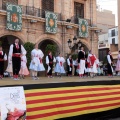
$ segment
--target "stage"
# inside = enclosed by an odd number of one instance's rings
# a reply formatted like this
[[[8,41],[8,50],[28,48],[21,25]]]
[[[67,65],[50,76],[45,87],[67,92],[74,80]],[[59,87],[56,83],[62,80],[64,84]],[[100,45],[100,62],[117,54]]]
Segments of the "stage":
[[[32,79],[31,77],[27,77],[24,79],[16,80],[16,81],[10,78],[7,78],[7,77],[1,80],[0,81],[0,86],[13,85],[21,85],[36,84],[42,84],[55,83],[59,83],[74,82],[82,82],[97,81],[105,81],[118,80],[119,82],[120,78],[119,76],[115,76],[111,78],[107,76],[98,76],[94,78],[89,77],[81,78],[77,77],[79,76],[73,77],[75,76],[71,77],[68,77],[64,76],[60,78],[55,76],[56,77],[51,78],[43,77],[39,77],[39,79],[37,80],[32,80]]]
[[[107,76],[103,76],[92,78],[89,77],[80,79],[79,77],[69,77],[63,76],[62,78],[54,77],[55,78],[39,77],[39,80],[32,80],[32,78],[28,77],[25,79],[15,81],[11,79],[5,78],[1,80],[0,79],[0,83],[1,87],[14,86],[23,86],[24,88],[26,100],[27,108],[27,120],[84,120],[104,120],[108,118],[116,117],[120,117],[120,77],[116,76],[112,78],[110,78]]]

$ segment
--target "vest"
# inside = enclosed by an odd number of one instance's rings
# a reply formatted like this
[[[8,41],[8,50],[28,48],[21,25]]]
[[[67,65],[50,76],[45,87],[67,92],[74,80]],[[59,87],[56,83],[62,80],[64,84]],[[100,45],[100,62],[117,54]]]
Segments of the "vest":
[[[53,60],[54,56],[53,58],[53,55],[51,59],[50,55],[48,55],[49,63],[54,61]]]
[[[21,53],[21,44],[19,44],[19,49],[17,49],[15,44],[13,44],[13,54],[16,53]]]

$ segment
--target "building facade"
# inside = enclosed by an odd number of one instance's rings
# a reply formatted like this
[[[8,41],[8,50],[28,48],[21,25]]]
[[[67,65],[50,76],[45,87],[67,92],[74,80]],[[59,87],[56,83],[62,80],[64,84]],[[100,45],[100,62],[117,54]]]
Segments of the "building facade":
[[[113,12],[109,10],[102,10],[98,9],[97,12],[97,28],[98,26],[101,30],[100,34],[104,34],[108,32],[109,28],[115,27],[115,14],[111,13]]]
[[[6,51],[7,53],[11,42],[12,44],[15,38],[19,38],[22,44],[26,42],[38,43],[39,44],[39,48],[43,50],[43,53],[47,44],[53,44],[57,46],[57,53],[60,52],[65,56],[72,51],[69,49],[67,41],[70,39],[72,40],[75,36],[77,37],[77,41],[76,43],[80,40],[83,46],[84,44],[86,51],[91,49],[92,50],[94,54],[98,55],[98,49],[97,51],[98,41],[98,33],[96,32],[98,28],[96,26],[97,21],[96,16],[96,0],[0,0],[0,40],[2,43],[2,45]],[[12,4],[21,5],[22,7],[22,30],[20,31],[13,31],[6,29],[6,14],[7,16],[6,8],[6,4],[7,2]],[[57,33],[55,34],[50,34],[45,32],[45,11],[50,11],[58,14],[57,29]],[[89,34],[87,38],[83,37],[78,37],[78,27],[79,27],[77,18],[82,18],[87,20],[88,22],[88,28]],[[72,43],[73,44],[72,48],[74,48],[74,44]]]

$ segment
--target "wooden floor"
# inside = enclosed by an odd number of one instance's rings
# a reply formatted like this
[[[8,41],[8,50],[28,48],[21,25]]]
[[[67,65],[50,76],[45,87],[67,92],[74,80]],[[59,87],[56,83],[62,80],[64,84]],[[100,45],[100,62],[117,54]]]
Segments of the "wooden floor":
[[[13,85],[19,85],[34,84],[41,84],[54,83],[58,83],[73,82],[80,82],[95,81],[102,81],[106,80],[104,81],[108,80],[106,81],[111,80],[120,80],[120,76],[118,77],[119,76],[115,76],[111,78],[110,78],[107,76],[98,76],[94,78],[86,77],[87,78],[82,78],[82,79],[78,77],[73,77],[75,76],[71,77],[68,77],[64,76],[60,78],[58,77],[49,78],[45,77],[39,77],[39,79],[37,80],[32,80],[32,78],[30,77],[26,77],[25,79],[21,79],[16,81],[10,78],[4,78],[1,80],[0,81],[0,86]]]

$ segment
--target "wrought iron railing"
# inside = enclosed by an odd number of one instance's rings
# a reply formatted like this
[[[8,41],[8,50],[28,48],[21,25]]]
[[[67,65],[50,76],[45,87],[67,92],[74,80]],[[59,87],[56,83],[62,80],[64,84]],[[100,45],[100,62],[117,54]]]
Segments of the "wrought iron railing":
[[[78,18],[79,18],[81,17],[73,16],[71,18],[71,22],[75,24],[80,24],[78,22]],[[90,19],[86,19],[88,23],[89,27],[91,24],[91,23]],[[84,19],[86,18],[81,18]]]
[[[22,6],[22,13],[25,15],[29,15],[38,17],[45,18],[45,10],[42,9],[29,6]],[[6,11],[6,5],[2,5],[0,8],[1,9]],[[58,21],[61,21],[61,14],[60,13],[56,13],[58,14]]]

